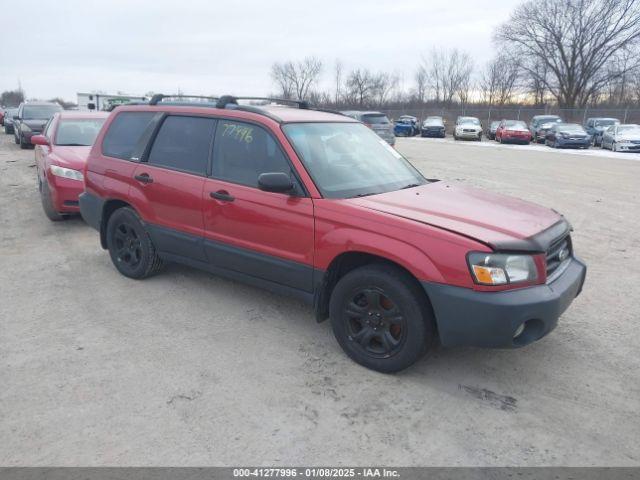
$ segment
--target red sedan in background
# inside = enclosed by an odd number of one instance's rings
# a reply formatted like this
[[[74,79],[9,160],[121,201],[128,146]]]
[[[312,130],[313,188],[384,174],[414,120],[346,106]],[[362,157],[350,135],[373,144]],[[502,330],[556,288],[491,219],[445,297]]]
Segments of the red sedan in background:
[[[54,115],[45,128],[42,135],[33,136],[30,141],[36,146],[35,155],[39,190],[44,211],[48,218],[53,221],[58,221],[65,218],[70,214],[79,213],[78,197],[84,188],[84,181],[82,172],[89,152],[102,125],[108,116],[108,113],[62,112]]]
[[[531,133],[525,122],[517,120],[502,120],[497,128],[494,139],[500,143],[514,143],[529,144],[532,139]]]

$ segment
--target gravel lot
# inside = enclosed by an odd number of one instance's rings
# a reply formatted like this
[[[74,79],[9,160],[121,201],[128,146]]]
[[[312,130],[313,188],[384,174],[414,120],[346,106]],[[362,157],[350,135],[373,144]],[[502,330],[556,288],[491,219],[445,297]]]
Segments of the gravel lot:
[[[0,465],[306,465],[640,465],[640,395],[640,288],[640,163],[631,155],[577,155],[561,152],[400,138],[396,147],[429,177],[460,181],[532,200],[562,212],[573,222],[575,250],[590,266],[585,289],[548,338],[521,350],[440,349],[408,371],[392,376],[371,372],[348,360],[335,342],[328,323],[315,324],[310,309],[301,303],[183,267],[171,266],[162,274],[146,281],[132,281],[118,274],[99,245],[97,233],[77,219],[53,225],[43,214],[36,189],[32,150],[20,151],[12,136],[1,134],[0,149]]]

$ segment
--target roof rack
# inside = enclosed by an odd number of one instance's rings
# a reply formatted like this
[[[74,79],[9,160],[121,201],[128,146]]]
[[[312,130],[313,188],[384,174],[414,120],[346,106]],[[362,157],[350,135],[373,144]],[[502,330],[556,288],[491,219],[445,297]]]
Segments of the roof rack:
[[[295,104],[300,109],[312,109],[312,105],[308,102],[303,100],[287,99],[280,98],[260,97],[239,97],[228,95],[222,95],[217,101],[217,108],[226,108],[227,105],[238,105],[238,100],[259,100],[273,102],[278,103],[282,103]]]
[[[210,101],[217,102],[219,97],[207,96],[188,95],[176,94],[171,95],[159,94],[154,94],[149,103],[149,105],[156,105],[166,98],[188,98],[205,99]]]

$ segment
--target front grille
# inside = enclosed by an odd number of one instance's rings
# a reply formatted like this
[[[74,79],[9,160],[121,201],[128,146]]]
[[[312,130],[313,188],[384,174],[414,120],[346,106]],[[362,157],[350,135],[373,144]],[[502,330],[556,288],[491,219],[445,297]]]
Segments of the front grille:
[[[475,130],[471,129],[463,129],[463,132],[466,133],[475,133]]]
[[[568,235],[553,243],[546,253],[546,267],[547,279],[550,280],[555,279],[554,274],[558,274],[561,272],[560,267],[570,260],[572,253],[571,237]]]

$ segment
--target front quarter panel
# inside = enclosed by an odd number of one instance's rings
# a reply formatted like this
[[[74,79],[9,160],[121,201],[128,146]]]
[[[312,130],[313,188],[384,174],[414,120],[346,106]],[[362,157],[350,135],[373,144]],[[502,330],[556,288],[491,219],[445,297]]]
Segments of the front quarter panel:
[[[314,267],[326,271],[334,259],[345,252],[360,252],[378,256],[389,260],[405,268],[418,280],[449,284],[469,288],[474,287],[466,262],[466,254],[470,251],[491,251],[488,247],[478,242],[451,232],[410,220],[356,206],[345,200],[320,199],[314,201],[316,222],[315,243],[316,254]]]

